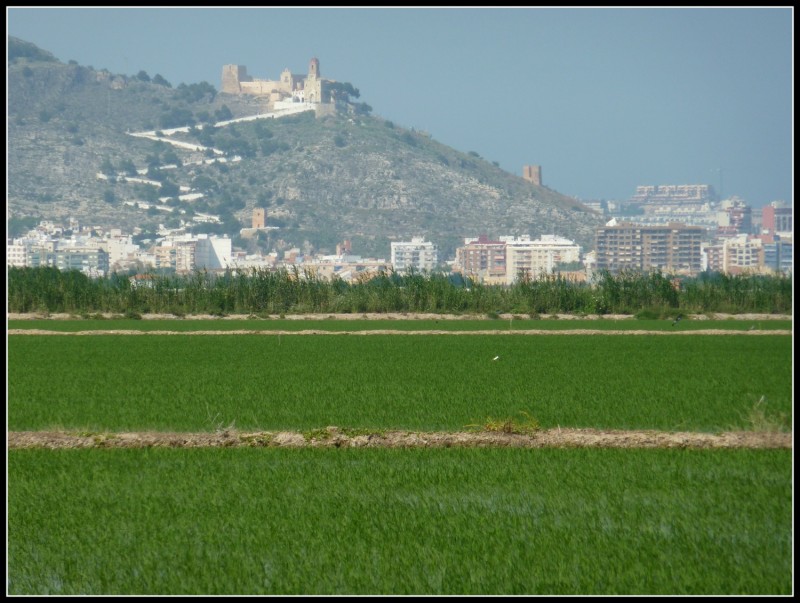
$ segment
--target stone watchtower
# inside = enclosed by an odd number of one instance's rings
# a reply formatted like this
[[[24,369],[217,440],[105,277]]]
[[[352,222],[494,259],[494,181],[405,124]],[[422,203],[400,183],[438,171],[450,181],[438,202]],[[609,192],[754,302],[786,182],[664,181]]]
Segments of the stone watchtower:
[[[541,177],[541,166],[535,165],[524,165],[523,168],[523,172],[522,177],[526,180],[533,183],[533,184],[541,186],[542,182]]]
[[[253,79],[248,77],[246,67],[242,65],[224,65],[222,72],[222,92],[237,94],[241,93],[241,82]]]
[[[266,211],[264,208],[260,208],[256,207],[253,211],[252,222],[252,229],[261,229],[265,227],[266,223]]]

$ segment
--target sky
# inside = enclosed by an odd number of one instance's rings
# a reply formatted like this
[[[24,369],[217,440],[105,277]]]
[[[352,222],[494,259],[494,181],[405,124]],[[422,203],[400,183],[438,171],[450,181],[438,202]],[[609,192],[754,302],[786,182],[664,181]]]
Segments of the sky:
[[[54,54],[58,59],[126,75],[160,74],[175,86],[206,81],[220,89],[223,64],[246,65],[248,74],[260,79],[277,79],[284,68],[307,74],[310,58],[317,57],[322,77],[352,83],[375,114],[400,126],[429,132],[435,140],[464,152],[472,151],[521,177],[523,165],[541,165],[543,185],[582,200],[626,200],[639,185],[710,184],[724,197],[737,196],[756,209],[776,200],[793,201],[793,7],[745,8],[648,8],[486,7],[482,8],[180,7],[7,7],[7,32]]]

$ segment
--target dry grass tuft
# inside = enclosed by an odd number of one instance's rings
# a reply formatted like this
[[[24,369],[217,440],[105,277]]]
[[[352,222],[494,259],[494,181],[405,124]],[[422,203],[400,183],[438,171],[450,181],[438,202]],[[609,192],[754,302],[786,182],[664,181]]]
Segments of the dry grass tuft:
[[[760,398],[748,412],[744,420],[748,431],[765,432],[785,432],[789,431],[789,419],[786,413],[768,414],[766,410],[766,397],[762,395]]]
[[[541,429],[540,423],[528,413],[521,410],[518,414],[525,416],[520,420],[516,420],[512,418],[500,419],[500,420],[487,417],[485,422],[466,425],[466,427],[473,431],[477,431],[500,432],[510,434],[514,434],[531,435]]]

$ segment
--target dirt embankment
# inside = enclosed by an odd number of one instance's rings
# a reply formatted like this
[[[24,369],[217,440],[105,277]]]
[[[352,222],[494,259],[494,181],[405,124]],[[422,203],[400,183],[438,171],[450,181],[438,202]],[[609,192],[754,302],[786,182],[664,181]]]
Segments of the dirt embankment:
[[[77,332],[62,332],[45,329],[7,329],[7,335],[65,335],[80,336],[113,334],[120,335],[319,335],[534,335],[758,335],[783,335],[792,334],[792,330],[763,330],[756,327],[758,321],[781,320],[791,320],[792,316],[784,315],[742,314],[738,315],[717,314],[712,317],[705,315],[689,315],[686,320],[748,320],[754,323],[749,331],[733,330],[705,329],[686,331],[671,331],[595,329],[546,330],[542,329],[513,329],[513,320],[521,318],[511,314],[501,314],[498,319],[480,315],[443,315],[437,314],[374,313],[370,314],[313,314],[274,316],[258,320],[283,319],[296,321],[337,320],[353,322],[364,321],[431,320],[437,321],[484,320],[504,324],[508,319],[511,328],[473,331],[435,330],[403,330],[381,329],[334,331],[311,329],[298,331],[245,329],[235,330],[204,330],[182,331],[159,330],[143,331],[131,329],[127,330],[97,330]],[[632,315],[594,315],[580,316],[559,314],[552,317],[560,320],[581,321],[589,323],[595,321],[621,321],[634,320]],[[8,320],[64,320],[77,318],[69,314],[56,314],[45,316],[33,314],[8,314]],[[203,321],[210,320],[248,320],[248,315],[233,315],[222,317],[207,315],[184,316],[185,320]],[[154,321],[177,318],[173,315],[147,314],[142,316],[143,320]],[[112,318],[112,314],[105,314],[105,318]]]
[[[509,320],[530,319],[528,315],[509,314],[499,314],[497,318],[472,314],[398,313],[363,313],[361,314],[317,314],[271,315],[267,317],[258,317],[258,319],[271,320],[279,319],[292,320],[323,320],[327,319],[344,320],[441,320],[445,321],[458,320]],[[792,320],[792,315],[754,314],[725,314],[717,313],[708,315],[704,314],[686,315],[686,320],[748,320],[755,321],[778,320]],[[79,319],[77,315],[62,313],[58,314],[16,313],[7,313],[7,320],[56,320]],[[581,316],[568,314],[555,314],[541,317],[563,320],[601,320],[601,321],[634,319],[634,315],[618,314]],[[251,316],[246,314],[221,316],[206,315],[184,315],[183,320],[248,320]],[[179,318],[170,314],[142,314],[142,320],[174,319]],[[119,315],[102,312],[102,316],[109,319]]]
[[[763,432],[747,431],[717,433],[603,430],[591,429],[552,429],[539,431],[532,434],[521,434],[485,431],[473,432],[427,432],[393,431],[355,434],[332,426],[312,433],[288,432],[243,432],[228,430],[209,433],[177,433],[157,432],[117,433],[99,432],[95,433],[54,431],[44,432],[8,432],[8,449],[33,448],[133,448],[156,447],[179,448],[210,447],[267,447],[290,448],[314,447],[421,448],[465,447],[570,448],[792,448],[792,433],[772,431]]]

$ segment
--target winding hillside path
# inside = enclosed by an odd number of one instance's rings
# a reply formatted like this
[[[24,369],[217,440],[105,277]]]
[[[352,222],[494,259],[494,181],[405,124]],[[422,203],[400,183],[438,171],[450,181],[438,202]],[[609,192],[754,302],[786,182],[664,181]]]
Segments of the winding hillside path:
[[[186,162],[186,165],[207,165],[217,162],[224,163],[241,161],[242,157],[237,155],[227,158],[224,151],[197,143],[177,140],[171,136],[177,133],[188,133],[192,127],[202,131],[203,123],[195,126],[187,126],[165,129],[136,132],[127,132],[128,135],[139,138],[145,138],[153,141],[166,143],[183,150],[199,153],[211,152],[215,157],[208,159]],[[212,127],[219,128],[238,123],[263,119],[275,119],[308,111],[314,109],[313,105],[306,103],[297,103],[296,106],[289,107],[270,112],[253,115],[216,122]],[[132,177],[124,173],[118,173],[114,178],[118,181],[131,182],[145,184],[161,188],[161,182],[144,178]],[[190,201],[203,197],[202,193],[192,192],[186,187],[180,187],[184,194],[178,195],[179,200]],[[151,204],[143,201],[129,202],[125,205],[132,205],[137,204],[144,209],[149,209]],[[175,209],[168,206],[152,204],[159,210],[171,212]],[[108,180],[108,175],[98,172],[95,178]],[[205,215],[216,222],[220,222],[219,216]],[[175,169],[175,165],[161,166],[161,169]],[[146,174],[148,170],[136,170],[140,173]],[[160,201],[164,201],[170,197],[162,197]]]

